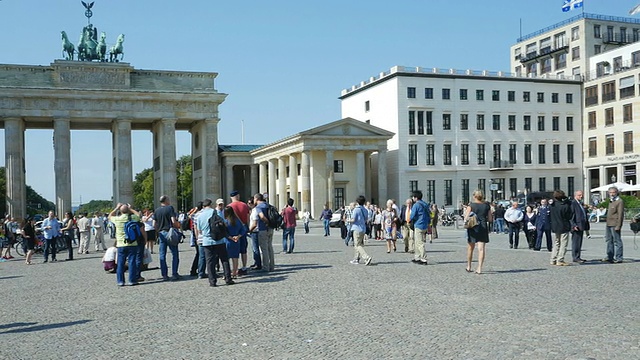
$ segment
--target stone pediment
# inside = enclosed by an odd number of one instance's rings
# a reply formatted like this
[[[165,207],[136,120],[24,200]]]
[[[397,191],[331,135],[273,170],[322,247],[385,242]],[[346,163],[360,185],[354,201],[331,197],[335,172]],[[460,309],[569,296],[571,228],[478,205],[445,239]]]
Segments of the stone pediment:
[[[344,136],[347,137],[392,137],[394,134],[388,131],[366,123],[350,118],[346,118],[302,132],[299,135],[303,137],[314,137],[318,136],[323,137],[323,136],[338,137]]]

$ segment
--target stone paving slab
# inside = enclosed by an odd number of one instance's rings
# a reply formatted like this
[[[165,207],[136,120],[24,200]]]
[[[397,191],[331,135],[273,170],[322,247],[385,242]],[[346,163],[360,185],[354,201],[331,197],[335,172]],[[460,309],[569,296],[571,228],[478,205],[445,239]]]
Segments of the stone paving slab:
[[[427,246],[430,266],[410,264],[410,255],[399,252],[387,254],[384,242],[368,241],[366,249],[373,257],[373,266],[348,264],[354,253],[336,234],[325,239],[320,228],[314,226],[308,235],[297,233],[295,254],[279,254],[281,233],[275,233],[276,269],[272,274],[252,273],[233,286],[209,287],[207,281],[188,278],[177,282],[160,282],[159,269],[143,273],[148,280],[137,287],[116,288],[114,275],[102,272],[99,254],[81,255],[77,261],[25,266],[22,261],[0,262],[0,304],[4,310],[0,326],[0,359],[336,359],[624,359],[640,359],[640,296],[638,274],[640,251],[634,249],[632,236],[624,233],[626,263],[613,265],[595,261],[567,267],[548,266],[549,253],[508,249],[507,235],[491,235],[484,275],[465,273],[465,244],[462,230],[440,228],[440,238]],[[596,224],[592,239],[585,243],[585,259],[601,259],[604,251],[602,224]],[[182,244],[180,274],[188,274],[194,251]]]

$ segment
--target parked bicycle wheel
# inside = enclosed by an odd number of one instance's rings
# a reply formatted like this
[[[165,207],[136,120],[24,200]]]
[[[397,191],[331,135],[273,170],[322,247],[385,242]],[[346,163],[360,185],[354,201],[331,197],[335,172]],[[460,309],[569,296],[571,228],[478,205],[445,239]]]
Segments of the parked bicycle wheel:
[[[14,245],[15,252],[20,256],[25,256],[26,252],[26,243],[22,237],[22,236],[19,235],[18,234],[16,243]]]
[[[67,249],[67,246],[65,238],[62,236],[60,236],[56,238],[56,247],[58,253]]]

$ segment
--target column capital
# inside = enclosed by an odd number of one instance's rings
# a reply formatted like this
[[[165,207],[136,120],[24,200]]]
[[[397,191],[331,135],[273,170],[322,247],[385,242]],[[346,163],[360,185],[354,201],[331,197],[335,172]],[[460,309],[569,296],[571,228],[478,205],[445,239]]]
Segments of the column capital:
[[[159,120],[165,125],[170,125],[174,126],[176,123],[178,119],[176,118],[163,118]]]
[[[54,123],[57,122],[65,122],[69,123],[70,122],[70,118],[66,117],[54,117],[53,119]]]

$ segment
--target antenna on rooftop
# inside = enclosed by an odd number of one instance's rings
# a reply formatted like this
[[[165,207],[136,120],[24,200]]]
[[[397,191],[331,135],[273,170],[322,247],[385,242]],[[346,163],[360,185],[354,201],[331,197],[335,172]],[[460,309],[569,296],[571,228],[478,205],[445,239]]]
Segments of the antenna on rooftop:
[[[244,125],[244,120],[241,120],[241,144],[244,145],[245,143]]]

